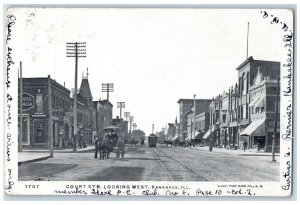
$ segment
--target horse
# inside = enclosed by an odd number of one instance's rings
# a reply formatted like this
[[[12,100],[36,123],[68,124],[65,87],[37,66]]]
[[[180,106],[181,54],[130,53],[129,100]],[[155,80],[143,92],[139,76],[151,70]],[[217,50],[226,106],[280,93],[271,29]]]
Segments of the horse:
[[[173,142],[171,141],[165,141],[165,142],[168,148],[169,143],[170,144],[172,148],[173,145]]]
[[[105,160],[103,159],[108,159],[109,157],[110,150],[108,137],[106,136],[103,137],[98,140],[96,140],[95,149],[97,149],[95,154],[95,158],[97,158],[97,154],[99,151],[100,157],[100,161],[101,159]]]

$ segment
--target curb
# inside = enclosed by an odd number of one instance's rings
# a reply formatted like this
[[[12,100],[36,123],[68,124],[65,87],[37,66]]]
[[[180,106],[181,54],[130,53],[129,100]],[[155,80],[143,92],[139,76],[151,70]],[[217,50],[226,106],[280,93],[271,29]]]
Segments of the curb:
[[[51,157],[49,156],[45,156],[47,157],[43,157],[30,160],[22,161],[18,162],[18,166],[22,164],[26,164],[27,163],[40,161],[45,160]]]
[[[54,153],[80,153],[93,152],[96,150],[94,149],[87,149],[89,150],[84,150],[70,151],[54,151]]]
[[[273,155],[259,154],[237,154],[240,156],[261,156],[270,157]],[[277,154],[275,154],[275,156],[280,156]]]

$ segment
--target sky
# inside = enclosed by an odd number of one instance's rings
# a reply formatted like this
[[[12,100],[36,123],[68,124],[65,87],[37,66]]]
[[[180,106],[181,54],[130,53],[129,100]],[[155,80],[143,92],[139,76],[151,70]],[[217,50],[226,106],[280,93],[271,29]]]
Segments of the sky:
[[[249,56],[259,60],[283,61],[282,34],[281,29],[262,18],[261,10],[229,9],[130,9],[97,9],[84,9],[32,8],[22,9],[11,9],[7,12],[13,14],[17,17],[14,27],[14,46],[18,48],[14,54],[16,62],[23,61],[23,77],[45,77],[49,75],[58,82],[71,90],[74,86],[75,59],[66,57],[66,42],[86,42],[87,57],[78,59],[78,86],[81,82],[82,76],[89,68],[89,82],[94,100],[106,99],[106,93],[102,93],[101,83],[114,83],[114,92],[110,94],[110,100],[114,106],[113,117],[118,116],[117,101],[125,102],[125,110],[133,116],[138,129],[144,130],[147,134],[151,133],[152,124],[155,124],[155,131],[159,131],[169,123],[173,123],[180,112],[177,102],[180,98],[192,98],[195,93],[197,99],[210,99],[226,90],[237,82],[238,74],[236,69],[247,57],[247,25],[249,21]],[[292,16],[289,10],[267,10],[292,26]]]

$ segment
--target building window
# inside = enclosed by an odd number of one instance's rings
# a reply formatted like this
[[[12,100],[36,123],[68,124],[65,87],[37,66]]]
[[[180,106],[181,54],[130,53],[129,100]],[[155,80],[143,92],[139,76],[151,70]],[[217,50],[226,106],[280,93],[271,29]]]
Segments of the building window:
[[[249,107],[248,109],[248,103],[246,103],[246,119],[248,119],[249,115],[248,111]]]
[[[249,72],[247,72],[246,83],[246,93],[248,93],[249,87]]]
[[[223,114],[223,123],[227,122],[226,121],[226,114]]]
[[[243,119],[243,105],[241,105],[240,108],[240,119]]]
[[[247,88],[247,78],[245,74],[245,72],[242,76],[242,94],[245,95],[247,91],[246,92]]]

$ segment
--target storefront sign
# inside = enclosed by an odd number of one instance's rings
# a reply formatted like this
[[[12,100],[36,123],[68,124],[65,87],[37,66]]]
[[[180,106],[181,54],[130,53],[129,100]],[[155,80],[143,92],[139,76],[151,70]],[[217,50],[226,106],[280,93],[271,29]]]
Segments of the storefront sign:
[[[34,106],[34,97],[31,95],[27,93],[23,93],[22,105],[22,109],[24,110],[28,110],[33,108]],[[20,94],[19,96],[19,102],[20,100]],[[19,109],[20,107],[20,102],[19,104]]]

